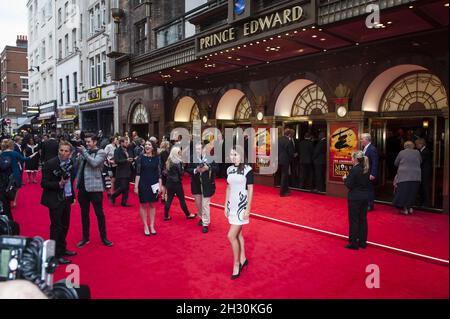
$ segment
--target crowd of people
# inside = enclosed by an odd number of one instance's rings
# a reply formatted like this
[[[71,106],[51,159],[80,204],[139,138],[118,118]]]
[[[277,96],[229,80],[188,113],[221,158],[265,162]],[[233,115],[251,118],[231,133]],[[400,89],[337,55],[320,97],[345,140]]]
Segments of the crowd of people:
[[[13,182],[16,189],[21,189],[24,171],[27,183],[37,183],[37,171],[42,168],[41,186],[42,190],[41,204],[48,208],[50,219],[50,238],[56,241],[55,254],[61,264],[72,263],[66,258],[78,254],[67,249],[66,237],[69,229],[71,209],[76,197],[80,207],[82,223],[82,235],[77,247],[81,248],[90,243],[90,209],[91,203],[97,219],[101,242],[109,248],[114,243],[108,239],[102,195],[106,192],[111,206],[115,206],[118,198],[122,207],[132,206],[128,203],[130,182],[134,181],[134,191],[139,200],[139,211],[145,236],[157,236],[155,224],[156,208],[155,203],[160,200],[164,205],[164,221],[171,221],[171,207],[175,195],[187,220],[197,219],[203,233],[208,234],[211,222],[210,204],[216,190],[215,180],[225,164],[213,161],[214,146],[207,141],[191,146],[190,159],[188,163],[183,162],[183,149],[179,141],[171,141],[164,136],[161,143],[157,137],[141,138],[135,131],[131,135],[104,137],[101,131],[97,134],[85,134],[76,130],[73,134],[58,136],[54,132],[39,137],[29,134],[2,139],[0,156],[10,165],[8,173],[2,168],[0,191],[1,212],[13,220],[12,208],[16,207],[19,192],[15,192],[13,198],[8,197],[5,191]],[[378,152],[369,134],[362,134],[360,139],[362,150],[352,154],[353,167],[343,179],[348,190],[349,243],[345,248],[354,249],[366,248],[368,232],[367,212],[374,209],[375,187],[378,177]],[[228,237],[233,253],[233,269],[231,278],[236,279],[248,264],[245,252],[243,225],[248,225],[253,194],[253,167],[246,162],[247,157],[244,149],[237,145],[227,155],[232,162],[225,167],[227,185],[224,213],[230,224]],[[418,138],[413,142],[407,140],[393,163],[397,168],[394,181],[395,193],[393,203],[403,215],[411,214],[418,192],[424,204],[430,200],[428,188],[431,165],[431,156],[424,139]],[[315,186],[322,192],[325,188],[326,154],[327,143],[325,134],[321,132],[314,147],[310,140],[312,135],[306,134],[297,151],[293,139],[293,130],[287,129],[279,141],[279,171],[281,175],[280,196],[288,196],[291,159],[300,156],[301,170],[304,178],[301,182],[302,186],[311,185],[311,172],[315,171]],[[190,190],[195,199],[196,213],[190,212],[186,202],[182,180],[186,171],[190,177]],[[306,161],[303,154],[309,154]]]
[[[41,184],[42,189],[41,204],[49,209],[50,221],[50,239],[55,241],[55,256],[60,264],[68,264],[72,261],[67,258],[78,253],[68,249],[66,239],[70,225],[71,208],[76,199],[80,207],[82,223],[82,236],[76,247],[81,248],[90,243],[90,211],[91,203],[97,219],[101,242],[106,246],[111,247],[114,243],[108,239],[102,194],[106,193],[112,206],[116,206],[116,200],[120,197],[120,206],[131,207],[128,201],[130,182],[134,181],[134,191],[139,200],[139,210],[143,225],[145,237],[158,235],[155,226],[156,204],[160,199],[164,206],[164,221],[171,221],[171,208],[174,197],[178,198],[183,212],[188,220],[198,219],[198,224],[204,234],[208,233],[211,224],[210,201],[215,192],[215,179],[221,163],[216,163],[211,155],[214,146],[205,141],[197,145],[191,145],[194,150],[188,163],[184,163],[180,141],[170,141],[164,136],[160,144],[157,137],[151,137],[147,140],[140,138],[136,132],[122,136],[116,135],[106,138],[101,134],[85,134],[76,130],[73,134],[57,136],[55,132],[42,136],[28,135],[2,138],[2,158],[8,158],[9,168],[2,169],[2,180],[0,192],[1,213],[14,220],[11,208],[17,207],[17,191],[13,200],[4,195],[2,191],[10,187],[9,176],[14,176],[16,191],[22,187],[23,173],[27,172],[27,183],[37,183],[37,171],[42,170]],[[227,175],[228,187],[224,213],[230,224],[228,236],[234,257],[232,279],[238,278],[241,272],[248,264],[245,254],[242,226],[248,224],[253,193],[253,176],[252,167],[245,163],[246,159],[243,149],[235,145],[228,156],[232,160]],[[191,213],[186,204],[185,194],[182,181],[186,171],[191,177],[191,192],[195,198],[197,213]]]

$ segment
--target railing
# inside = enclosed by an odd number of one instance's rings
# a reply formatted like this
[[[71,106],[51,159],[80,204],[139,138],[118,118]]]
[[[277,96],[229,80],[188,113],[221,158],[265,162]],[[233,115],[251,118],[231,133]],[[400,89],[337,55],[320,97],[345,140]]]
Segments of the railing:
[[[228,2],[227,0],[212,0],[180,16],[173,19],[162,25],[155,28],[156,40],[156,47],[161,48],[195,35],[195,27],[187,21],[194,16],[211,9],[222,5]]]

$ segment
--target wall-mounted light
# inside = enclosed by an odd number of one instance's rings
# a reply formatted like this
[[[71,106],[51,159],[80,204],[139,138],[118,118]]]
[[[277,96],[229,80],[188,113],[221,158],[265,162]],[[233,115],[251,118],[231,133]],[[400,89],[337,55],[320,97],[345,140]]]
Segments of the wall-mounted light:
[[[208,120],[207,116],[205,114],[202,118],[203,123],[205,123],[206,124]]]
[[[429,121],[425,120],[423,122],[423,128],[428,128],[429,126]]]
[[[308,123],[309,126],[312,126],[313,125],[313,121],[311,120],[309,120]]]
[[[262,112],[258,112],[257,114],[257,118],[260,122],[264,117],[264,116]]]

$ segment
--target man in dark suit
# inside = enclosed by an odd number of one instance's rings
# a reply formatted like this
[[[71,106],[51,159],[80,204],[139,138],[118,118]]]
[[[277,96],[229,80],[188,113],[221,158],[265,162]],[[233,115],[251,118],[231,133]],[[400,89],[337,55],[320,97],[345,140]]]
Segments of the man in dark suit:
[[[66,237],[69,230],[71,206],[74,201],[75,196],[72,183],[73,181],[73,163],[70,158],[72,151],[71,143],[66,142],[60,142],[58,155],[44,163],[42,174],[41,186],[43,189],[41,200],[41,204],[49,208],[50,220],[51,220],[50,231],[50,239],[55,240],[56,245],[55,256],[60,264],[68,264],[72,262],[63,256],[73,256],[77,253],[66,250]]]
[[[127,150],[129,146],[129,139],[124,137],[119,140],[120,145],[114,152],[114,161],[117,165],[116,172],[116,184],[115,188],[116,190],[110,197],[110,201],[112,205],[115,205],[115,200],[118,196],[122,194],[122,198],[121,205],[125,207],[130,207],[131,205],[127,204],[128,197],[129,191],[129,183],[131,178],[132,170],[132,165],[134,158],[129,154]]]
[[[57,156],[58,156],[59,144],[59,143],[56,139],[56,133],[52,133],[51,132],[50,137],[47,141],[43,142],[41,150],[41,159],[43,163]]]
[[[426,147],[426,141],[422,138],[420,138],[415,141],[416,148],[420,151],[422,159],[421,168],[421,174],[420,197],[420,205],[423,207],[431,207],[431,195],[432,173],[433,172],[432,165],[432,155],[430,149]]]
[[[369,179],[370,179],[368,195],[369,195],[368,202],[368,211],[374,210],[375,189],[374,185],[376,182],[378,171],[378,165],[379,157],[378,152],[375,146],[371,144],[371,135],[364,132],[361,136],[361,143],[363,150],[364,155],[368,157],[369,161]]]
[[[290,192],[289,189],[289,166],[293,158],[295,150],[292,142],[293,132],[290,128],[285,130],[285,135],[280,138],[278,142],[278,158],[279,170],[281,175],[280,188],[280,197],[288,196]]]
[[[300,188],[305,189],[310,189],[312,182],[313,160],[314,147],[312,141],[310,133],[306,133],[303,140],[299,143],[299,153],[300,157],[301,179]]]
[[[325,192],[326,189],[325,184],[326,179],[325,176],[327,159],[326,161],[327,149],[327,143],[326,136],[324,132],[319,132],[319,140],[316,145],[314,149],[313,158],[314,169],[315,183],[315,189],[320,192]]]

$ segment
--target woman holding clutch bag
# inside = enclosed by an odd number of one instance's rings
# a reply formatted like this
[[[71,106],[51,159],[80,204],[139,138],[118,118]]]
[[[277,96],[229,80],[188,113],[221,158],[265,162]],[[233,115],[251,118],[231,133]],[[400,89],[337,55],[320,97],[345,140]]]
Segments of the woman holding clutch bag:
[[[148,236],[157,234],[154,227],[155,215],[155,208],[154,203],[158,201],[158,196],[162,186],[160,164],[160,158],[157,154],[157,145],[150,141],[147,141],[144,146],[144,151],[138,158],[136,162],[136,174],[134,190],[139,197],[140,205],[140,213],[144,226],[144,234]],[[150,209],[150,231],[147,222],[147,212],[148,206]]]

